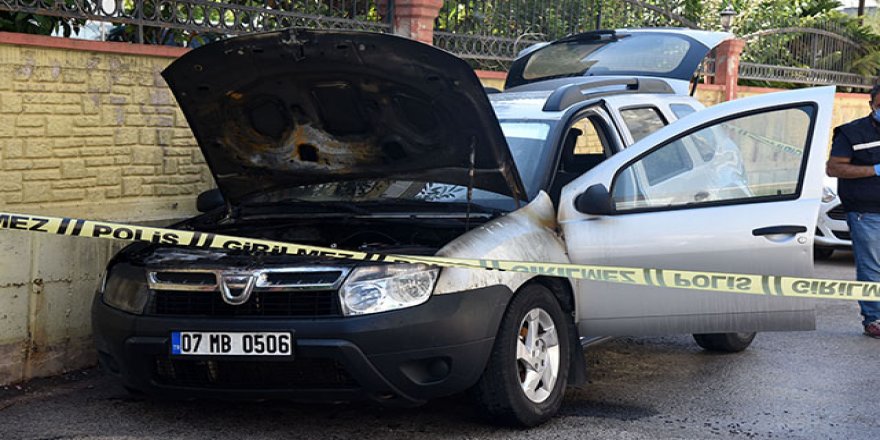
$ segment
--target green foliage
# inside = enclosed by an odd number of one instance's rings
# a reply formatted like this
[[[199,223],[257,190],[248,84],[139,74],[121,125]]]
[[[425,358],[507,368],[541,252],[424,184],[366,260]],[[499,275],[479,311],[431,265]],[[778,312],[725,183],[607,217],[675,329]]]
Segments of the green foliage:
[[[594,29],[595,25],[594,13],[597,1],[591,0],[562,0],[552,1],[518,0],[503,1],[469,0],[467,1],[447,1],[441,9],[436,22],[436,29],[443,32],[478,35],[487,35],[505,38],[545,41],[555,39],[572,34]]]
[[[60,29],[65,37],[70,37],[73,33],[78,34],[84,20],[80,20],[51,16],[31,14],[24,12],[12,12],[0,11],[0,31],[45,35],[51,35],[56,29]],[[72,3],[72,0],[67,0],[68,3]]]
[[[870,76],[876,75],[880,69],[880,58],[876,54],[880,49],[880,35],[854,17],[842,13],[836,10],[841,4],[835,0],[732,0],[733,8],[739,12],[734,21],[733,31],[746,39],[748,44],[742,60],[748,62],[806,68],[842,71]],[[818,36],[814,33],[795,31],[761,35],[769,30],[786,28],[808,28],[840,36],[856,45],[837,39]]]

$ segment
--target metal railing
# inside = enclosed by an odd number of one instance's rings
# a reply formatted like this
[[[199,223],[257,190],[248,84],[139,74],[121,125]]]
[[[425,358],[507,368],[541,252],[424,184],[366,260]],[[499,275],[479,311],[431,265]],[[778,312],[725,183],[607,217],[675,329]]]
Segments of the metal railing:
[[[106,38],[111,40],[191,46],[232,35],[294,27],[344,29],[391,32],[394,13],[394,0],[0,0],[0,10],[52,16],[92,23],[111,23],[115,25]],[[520,51],[533,44],[591,30],[659,26],[701,28],[691,0],[445,0],[435,21],[434,44],[470,61],[475,68],[505,71]],[[734,31],[746,41],[741,66],[741,79],[800,84],[833,84],[864,89],[874,84],[878,59],[873,64],[867,47],[880,48],[880,36],[869,41],[855,29],[832,19],[787,18],[760,23],[746,11],[734,24]]]
[[[858,60],[867,54],[867,50],[858,42],[839,30],[833,31],[817,27],[791,26],[782,28],[768,29],[748,34],[740,37],[746,41],[746,47],[743,54],[744,61],[760,64],[776,65],[845,72],[849,72]]]
[[[873,47],[875,51],[880,40],[856,26],[848,25],[836,17],[785,17],[757,22],[745,15],[735,26],[737,33],[746,43],[742,56],[740,78],[758,81],[816,85],[829,84],[861,89],[868,89],[876,82],[877,69],[865,61]]]
[[[694,22],[677,13],[686,2],[679,0],[565,0],[445,0],[435,24],[434,44],[472,62],[475,67],[492,70],[506,70],[519,51],[535,43],[557,39],[569,35],[604,28],[640,27],[655,26],[698,27]]]
[[[127,40],[141,43],[170,44],[174,42],[169,31],[175,31],[188,36],[205,33],[217,36],[234,35],[294,27],[350,29],[389,32],[391,28],[390,20],[393,14],[393,0],[168,0],[0,0],[0,11],[12,11],[125,25],[125,30],[131,34]]]
[[[814,85],[833,85],[858,89],[871,89],[876,82],[877,78],[850,73],[817,69],[807,69],[803,68],[742,62],[739,69],[739,78],[747,80]]]

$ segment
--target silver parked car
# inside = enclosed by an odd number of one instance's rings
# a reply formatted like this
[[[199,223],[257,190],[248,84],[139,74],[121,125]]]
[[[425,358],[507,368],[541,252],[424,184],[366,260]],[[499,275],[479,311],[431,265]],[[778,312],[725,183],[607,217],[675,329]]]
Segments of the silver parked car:
[[[342,261],[319,254],[283,255],[232,246],[222,250],[139,243],[126,247],[111,260],[91,311],[100,364],[132,391],[157,396],[344,401],[359,399],[411,405],[470,389],[485,412],[495,421],[530,426],[546,421],[560,408],[566,386],[587,381],[580,341],[615,335],[691,334],[707,350],[743,351],[758,331],[813,329],[814,313],[810,303],[772,296],[772,286],[741,286],[767,295],[736,295],[677,289],[686,279],[658,288],[522,273],[386,263],[381,253],[637,267],[655,270],[674,269],[784,275],[809,275],[834,90],[828,87],[759,96],[704,108],[688,94],[690,81],[704,56],[730,34],[687,30],[591,31],[536,48],[514,61],[503,93],[486,94],[468,63],[438,49],[392,35],[290,30],[225,40],[188,52],[163,72],[205,156],[219,189],[199,196],[201,215],[175,226],[186,229],[357,250],[375,255],[370,261]],[[734,281],[704,278],[697,287]]]
[[[850,250],[852,245],[849,228],[846,219],[846,213],[836,192],[837,186],[837,178],[825,177],[815,237],[814,257],[818,259],[829,259],[836,249]]]

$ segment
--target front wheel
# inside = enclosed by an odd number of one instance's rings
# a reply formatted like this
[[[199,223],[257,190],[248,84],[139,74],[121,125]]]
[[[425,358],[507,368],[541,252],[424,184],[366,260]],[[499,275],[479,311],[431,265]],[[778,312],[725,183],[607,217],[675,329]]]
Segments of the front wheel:
[[[568,378],[570,359],[569,323],[556,298],[546,287],[539,285],[529,285],[524,287],[514,296],[505,313],[487,366],[474,390],[479,403],[495,422],[530,427],[543,423],[554,415],[561,406]]]
[[[725,352],[731,353],[743,351],[751,344],[757,334],[753,332],[751,333],[728,333],[706,334],[694,334],[693,338],[699,346],[708,351]]]

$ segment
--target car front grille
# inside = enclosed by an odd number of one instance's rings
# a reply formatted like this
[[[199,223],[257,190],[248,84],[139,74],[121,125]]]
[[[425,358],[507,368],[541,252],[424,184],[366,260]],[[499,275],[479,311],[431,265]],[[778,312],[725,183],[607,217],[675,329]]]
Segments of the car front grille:
[[[833,230],[832,232],[836,238],[843,240],[851,240],[851,236],[849,231],[841,231]]]
[[[843,208],[839,203],[837,206],[828,211],[828,215],[831,219],[838,220],[846,220],[846,213]]]
[[[342,315],[338,294],[338,289],[348,272],[348,268],[304,268],[290,269],[229,270],[207,269],[175,269],[149,270],[147,275],[149,286],[153,294],[147,309],[147,314],[181,316],[218,316],[301,317],[333,317]],[[229,293],[236,301],[232,300],[221,292]]]
[[[161,291],[156,291],[148,310],[150,314],[161,315],[190,316],[254,316],[277,317],[332,317],[342,316],[337,291],[284,291],[278,292],[254,291],[248,301],[240,305],[232,305],[224,302],[219,292]]]
[[[212,360],[190,359],[175,359],[165,355],[155,357],[153,373],[155,381],[161,385],[213,389],[285,390],[298,389],[350,389],[358,387],[358,383],[348,373],[342,364],[332,359],[299,359],[291,361]]]

